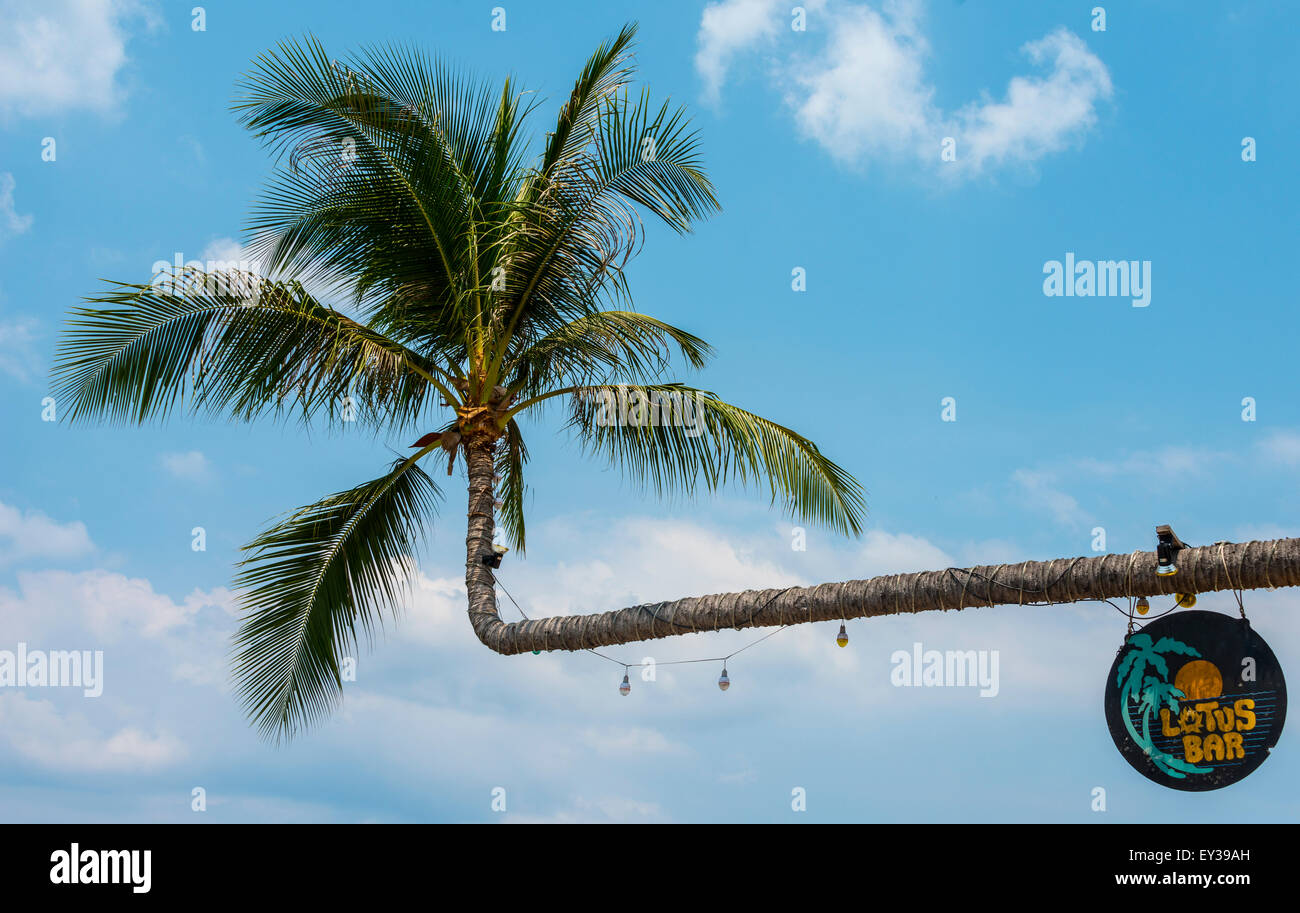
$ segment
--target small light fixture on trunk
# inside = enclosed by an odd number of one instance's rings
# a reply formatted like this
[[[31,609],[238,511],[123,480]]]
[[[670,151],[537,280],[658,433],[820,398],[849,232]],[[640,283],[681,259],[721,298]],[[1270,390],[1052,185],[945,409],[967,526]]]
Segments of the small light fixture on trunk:
[[[481,560],[484,565],[493,569],[499,569],[503,556],[509,551],[508,547],[495,543],[492,547],[492,552],[481,556]]]
[[[1178,552],[1188,547],[1177,536],[1169,525],[1161,525],[1156,528],[1158,541],[1157,548],[1157,566],[1156,573],[1160,576],[1171,576],[1177,574],[1176,557]]]

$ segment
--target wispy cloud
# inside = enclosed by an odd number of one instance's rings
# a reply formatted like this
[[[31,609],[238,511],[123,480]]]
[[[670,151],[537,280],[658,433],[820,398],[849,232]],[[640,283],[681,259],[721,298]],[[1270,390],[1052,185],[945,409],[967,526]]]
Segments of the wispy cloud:
[[[156,591],[148,580],[103,570],[77,571],[54,570],[24,571],[17,573],[17,590],[0,589],[0,609],[11,628],[30,638],[48,636],[60,630],[91,636],[101,642],[116,642],[138,638],[154,639],[188,629],[202,612],[217,613],[229,617],[235,613],[233,598],[225,587],[207,591],[197,589],[179,601]]]
[[[192,450],[185,452],[169,452],[162,454],[160,460],[165,470],[174,477],[187,481],[196,482],[208,481],[212,475],[212,468],[210,462],[202,452],[197,450]]]
[[[1058,487],[1057,476],[1054,472],[1023,469],[1018,469],[1012,475],[1012,479],[1031,508],[1043,510],[1052,515],[1054,520],[1063,525],[1077,525],[1089,522],[1089,516],[1081,509],[1078,500]]]
[[[1136,451],[1118,458],[1109,460],[1082,458],[1071,464],[1083,473],[1104,478],[1124,475],[1167,476],[1171,474],[1202,474],[1212,470],[1233,458],[1232,454],[1200,447],[1178,446],[1169,446],[1154,450]]]
[[[61,712],[52,701],[35,699],[18,692],[0,695],[0,735],[15,754],[46,769],[72,773],[113,772],[151,770],[168,766],[186,755],[185,748],[176,738],[164,732],[151,734],[131,726],[103,732],[99,723],[89,720],[83,714]]]
[[[1177,478],[1201,477],[1242,459],[1242,454],[1191,446],[1170,446],[1152,450],[1134,451],[1109,458],[1080,457],[1033,467],[1020,468],[1012,473],[1011,482],[1028,507],[1050,514],[1061,526],[1075,527],[1093,523],[1095,519],[1065,487],[1094,491],[1098,480],[1111,484],[1120,479],[1131,479],[1145,485]]]
[[[22,215],[17,212],[14,194],[16,183],[12,174],[4,171],[0,176],[0,240],[23,233],[30,229],[33,219],[31,214]]]
[[[904,573],[940,569],[951,566],[955,563],[950,555],[924,538],[904,533],[894,534],[879,530],[870,530],[865,535],[858,562],[855,567],[855,575],[870,576],[880,574]]]
[[[0,0],[0,19],[5,25],[0,31],[0,117],[49,115],[52,111],[87,110],[103,114],[115,113],[125,93],[119,76],[127,61],[127,23],[141,20],[150,30],[161,24],[152,4],[141,0]]]
[[[1300,434],[1293,431],[1279,431],[1271,434],[1262,441],[1259,446],[1261,451],[1270,461],[1288,466],[1300,466]]]
[[[0,319],[0,372],[26,384],[40,373],[40,362],[35,345],[38,323],[34,318],[24,317],[18,317],[9,319]]]
[[[33,559],[73,559],[93,551],[94,547],[84,524],[79,521],[62,524],[37,511],[22,511],[15,507],[0,502],[0,564]]]
[[[630,698],[617,695],[622,668],[585,653],[500,658],[484,651],[466,621],[463,589],[451,580],[457,562],[450,556],[428,570],[398,629],[378,653],[362,652],[338,714],[285,751],[340,758],[339,765],[293,767],[293,754],[277,754],[329,803],[316,807],[268,807],[246,802],[269,756],[241,717],[225,674],[235,621],[232,597],[225,590],[195,591],[183,599],[167,596],[146,580],[104,571],[20,573],[17,592],[0,587],[0,613],[8,638],[47,648],[104,649],[105,692],[91,707],[77,695],[15,692],[0,696],[0,766],[72,791],[99,773],[113,778],[112,796],[146,804],[161,780],[209,786],[209,820],[399,818],[512,821],[654,821],[734,815],[763,818],[774,777],[802,757],[865,751],[922,717],[988,722],[963,689],[922,689],[904,694],[890,685],[890,654],[919,640],[938,649],[1000,649],[1004,706],[1048,719],[1064,706],[1092,706],[1096,657],[1114,646],[1111,619],[1087,608],[983,610],[850,621],[851,649],[834,647],[835,624],[795,626],[732,663],[734,686],[724,697],[712,684],[718,670],[708,665],[661,666],[653,684],[636,679]],[[949,555],[922,536],[877,531],[860,542],[795,552],[773,526],[734,536],[689,519],[571,517],[537,524],[530,561],[508,564],[509,588],[534,618],[548,610],[606,609],[663,596],[695,594],[802,578],[824,580],[950,565]],[[731,631],[642,643],[611,653],[635,666],[647,654],[666,660],[724,655],[768,632]],[[861,816],[941,817],[951,809],[907,783],[908,805],[897,808],[875,802],[845,806]],[[78,791],[70,818],[120,814],[106,789],[88,798]],[[924,755],[887,763],[890,777],[938,775]],[[172,803],[155,812],[158,820],[194,818],[186,803]],[[490,806],[499,785],[509,809],[499,815]],[[717,768],[698,795],[702,762]],[[49,803],[34,815],[42,819],[65,813]],[[860,721],[846,736],[844,716]]]
[[[778,32],[780,13],[784,5],[780,0],[723,0],[707,5],[702,14],[697,39],[696,67],[705,85],[705,99],[714,104],[719,100],[722,87],[733,59],[737,54],[758,44],[771,44]]]
[[[178,139],[178,143],[189,151],[198,163],[202,164],[206,163],[206,153],[203,145],[193,134],[182,134]]]
[[[1011,78],[1001,99],[981,90],[979,98],[949,113],[935,103],[936,89],[926,68],[933,52],[923,29],[921,0],[892,0],[878,7],[865,3],[833,2],[818,11],[825,44],[810,50],[812,26],[805,41],[780,37],[786,5],[758,0],[726,0],[706,7],[699,32],[696,66],[704,82],[706,99],[716,100],[731,66],[744,52],[771,45],[779,57],[771,72],[801,132],[843,164],[857,166],[873,162],[903,162],[952,180],[971,177],[1001,166],[1032,163],[1077,141],[1096,122],[1098,105],[1114,93],[1108,67],[1073,33],[1061,27],[1020,47],[1024,56],[1043,73]],[[953,160],[941,160],[945,139],[952,139]]]

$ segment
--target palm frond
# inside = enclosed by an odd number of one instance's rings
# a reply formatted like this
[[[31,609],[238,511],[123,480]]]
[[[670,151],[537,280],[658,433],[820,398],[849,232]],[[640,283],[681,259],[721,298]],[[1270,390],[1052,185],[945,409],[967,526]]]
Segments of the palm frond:
[[[498,121],[493,94],[408,50],[377,49],[344,65],[332,60],[313,37],[300,42],[285,42],[259,58],[235,106],[243,123],[282,155],[288,152],[288,167],[281,168],[250,223],[251,248],[271,270],[281,270],[352,293],[358,299],[375,290],[390,298],[437,302],[444,330],[457,325],[450,312],[463,303],[474,281],[469,225],[474,217],[475,189],[485,181],[495,153],[489,140]]]
[[[702,368],[713,355],[712,347],[699,337],[658,319],[634,311],[601,311],[577,318],[528,346],[509,368],[512,378],[511,387],[519,392],[519,399],[542,394],[553,388],[615,381],[621,378],[644,378],[657,376],[670,365],[674,353],[680,354],[693,369]]]
[[[846,535],[859,535],[866,516],[864,495],[858,481],[829,459],[810,441],[791,430],[718,399],[714,394],[681,384],[644,385],[599,385],[583,388],[573,397],[570,423],[589,453],[604,456],[634,480],[650,486],[659,495],[674,491],[692,494],[701,485],[712,491],[732,480],[744,484],[766,481],[774,504],[779,503],[791,517],[822,524]]]
[[[88,300],[94,307],[74,308],[58,350],[53,371],[57,398],[71,404],[63,412],[70,421],[91,418],[140,423],[167,416],[177,405],[245,420],[267,413],[283,415],[291,409],[306,420],[321,412],[333,419],[352,402],[358,421],[400,427],[410,424],[421,411],[436,367],[412,351],[315,300],[297,282],[271,281],[247,273],[187,271],[154,284],[111,283],[109,292]]]
[[[697,132],[689,130],[689,122],[684,108],[671,109],[666,101],[656,110],[650,104],[648,91],[642,90],[633,101],[626,91],[606,100],[597,132],[596,190],[601,203],[614,193],[640,204],[678,232],[688,232],[695,221],[706,217],[720,208],[711,184],[703,169]]]
[[[612,39],[601,44],[588,60],[576,81],[569,100],[560,110],[555,130],[549,136],[540,171],[543,177],[551,177],[556,169],[570,163],[592,144],[603,103],[626,84],[633,71],[630,52],[637,30],[636,23],[629,23]]]
[[[566,322],[599,310],[611,298],[628,299],[623,269],[643,240],[643,228],[634,204],[644,207],[678,232],[690,231],[694,223],[719,209],[710,181],[702,168],[697,132],[691,131],[683,108],[652,107],[644,91],[633,100],[622,84],[601,97],[588,142],[545,177],[535,177],[531,197],[509,234],[509,284],[496,358],[503,363]]]
[[[495,461],[495,472],[500,478],[500,484],[496,491],[497,498],[503,503],[497,516],[512,547],[522,557],[526,552],[525,517],[525,503],[527,488],[524,479],[524,467],[530,457],[517,422],[511,420],[507,425],[503,444],[499,448]]]
[[[435,483],[414,462],[422,453],[396,462],[386,475],[301,509],[265,531],[244,548],[252,554],[242,562],[235,583],[245,616],[235,639],[234,675],[247,712],[265,737],[286,737],[327,714],[341,696],[341,659],[358,644],[359,635],[370,637],[385,611],[395,615],[401,604],[411,556],[441,493]]]

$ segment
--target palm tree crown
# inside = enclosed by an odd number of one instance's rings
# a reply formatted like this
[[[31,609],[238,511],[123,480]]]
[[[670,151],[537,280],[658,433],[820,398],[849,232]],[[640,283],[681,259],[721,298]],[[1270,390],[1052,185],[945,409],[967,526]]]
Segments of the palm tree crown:
[[[420,462],[433,455],[465,465],[469,492],[466,568],[470,621],[487,644],[500,623],[488,558],[498,517],[510,546],[525,550],[525,444],[518,419],[558,397],[569,397],[568,429],[586,448],[661,493],[761,480],[789,514],[856,535],[865,511],[859,484],[801,435],[664,375],[679,357],[692,368],[704,367],[712,351],[701,338],[634,310],[624,268],[642,241],[642,212],[683,233],[718,207],[685,114],[630,90],[632,25],[592,54],[539,150],[531,149],[524,132],[531,109],[512,80],[493,90],[407,49],[373,48],[340,64],[315,39],[283,43],[257,60],[234,106],[243,124],[275,152],[278,167],[249,224],[249,249],[261,267],[255,275],[187,270],[147,284],[116,283],[72,313],[54,371],[68,418],[144,422],[183,407],[246,420],[268,414],[335,421],[342,409],[355,410],[355,420],[392,434],[427,432],[379,477],[288,514],[250,542],[236,578],[245,615],[236,639],[234,672],[248,712],[266,736],[285,736],[326,713],[339,698],[341,657],[401,602],[411,557],[442,493]]]

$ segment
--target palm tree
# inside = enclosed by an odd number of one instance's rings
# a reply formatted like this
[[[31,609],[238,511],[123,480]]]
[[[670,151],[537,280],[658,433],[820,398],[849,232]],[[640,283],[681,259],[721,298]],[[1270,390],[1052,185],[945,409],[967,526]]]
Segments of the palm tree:
[[[634,26],[628,26],[592,54],[539,150],[529,148],[524,130],[532,109],[512,79],[496,90],[470,81],[414,50],[378,47],[338,64],[314,38],[285,43],[257,59],[234,106],[244,124],[277,155],[277,172],[249,224],[249,251],[263,267],[257,275],[189,269],[146,284],[115,283],[71,316],[54,371],[67,418],[138,422],[167,417],[177,406],[248,421],[265,415],[334,421],[344,412],[391,435],[426,433],[379,477],[290,513],[252,540],[235,580],[245,613],[236,638],[234,672],[246,710],[265,736],[285,737],[326,714],[341,695],[340,658],[401,602],[412,556],[443,492],[420,462],[445,457],[448,476],[460,460],[468,482],[466,578],[470,622],[484,642],[500,636],[491,561],[498,518],[511,547],[525,552],[525,443],[519,420],[564,396],[571,406],[565,427],[594,455],[613,462],[660,494],[760,481],[790,515],[856,536],[866,511],[859,484],[800,434],[668,377],[676,358],[700,369],[712,353],[703,339],[633,309],[624,267],[643,239],[641,212],[684,234],[718,206],[686,116],[629,88]]]

